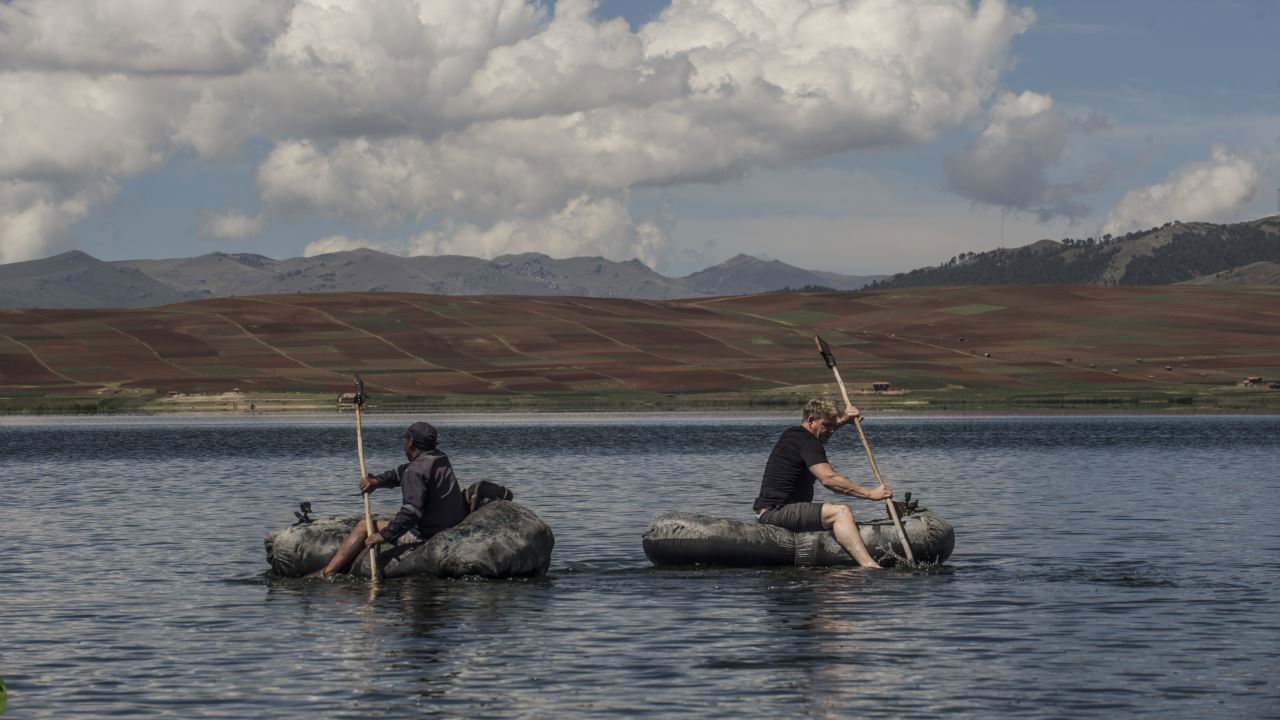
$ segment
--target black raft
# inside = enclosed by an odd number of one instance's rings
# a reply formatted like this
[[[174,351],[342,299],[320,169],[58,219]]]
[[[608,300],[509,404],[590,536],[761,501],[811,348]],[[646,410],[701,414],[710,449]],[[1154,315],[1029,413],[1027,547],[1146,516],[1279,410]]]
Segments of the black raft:
[[[830,566],[855,564],[829,531],[797,533],[775,526],[688,513],[678,512],[658,516],[643,534],[644,551],[654,565],[714,565],[744,567],[769,565]],[[930,510],[919,510],[901,520],[917,564],[936,564],[945,561],[951,554],[954,544],[954,530],[950,523]],[[904,561],[905,557],[900,540],[891,520],[858,521],[862,539],[874,559],[883,566],[891,566]]]
[[[544,575],[549,567],[554,541],[553,532],[532,510],[509,500],[492,500],[472,511],[457,525],[438,533],[425,542],[396,545],[383,545],[377,561],[381,576],[389,578],[413,576],[506,578]],[[320,569],[328,562],[342,541],[360,520],[361,516],[314,519],[300,517],[300,523],[266,536],[264,543],[272,573],[281,577],[300,577]],[[368,552],[361,552],[344,572],[359,577],[369,577]]]

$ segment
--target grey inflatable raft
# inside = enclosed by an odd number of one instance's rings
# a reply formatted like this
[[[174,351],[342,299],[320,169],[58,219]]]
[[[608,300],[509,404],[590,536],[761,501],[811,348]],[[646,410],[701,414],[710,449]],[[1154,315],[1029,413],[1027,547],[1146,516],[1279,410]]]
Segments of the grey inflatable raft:
[[[426,542],[391,546],[383,545],[377,561],[381,575],[390,578],[413,576],[510,578],[544,575],[548,569],[554,542],[553,532],[534,512],[512,501],[500,500],[489,502],[467,515],[460,524],[436,534]],[[322,568],[361,518],[352,516],[317,519],[267,535],[264,542],[272,574],[283,577],[300,577]],[[356,577],[369,578],[368,553],[362,552],[346,571]]]
[[[817,566],[851,565],[855,564],[829,531],[798,533],[774,526],[682,512],[663,514],[652,521],[643,536],[644,551],[654,565],[714,565],[743,567],[773,565]],[[954,531],[952,525],[932,511],[921,510],[903,519],[903,526],[917,563],[936,564],[945,561],[951,554],[954,544]],[[862,538],[873,558],[882,565],[891,566],[905,561],[901,543],[891,520],[886,518],[858,523]]]

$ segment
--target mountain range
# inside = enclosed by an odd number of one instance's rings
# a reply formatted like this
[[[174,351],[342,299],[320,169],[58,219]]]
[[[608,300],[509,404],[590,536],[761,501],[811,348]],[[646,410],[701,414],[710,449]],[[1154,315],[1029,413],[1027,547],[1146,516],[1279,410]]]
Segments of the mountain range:
[[[407,292],[442,295],[527,295],[605,297],[659,300],[724,295],[740,295],[809,287],[852,291],[882,276],[852,276],[802,269],[775,260],[767,261],[743,254],[685,277],[666,277],[636,259],[618,263],[597,256],[557,259],[538,253],[499,256],[491,260],[462,256],[402,257],[364,249],[280,260],[254,254],[217,252],[195,257],[153,260],[102,261],[76,250],[43,259],[0,265],[0,308],[84,308],[153,306],[206,298],[291,293],[353,292]]]
[[[554,258],[538,253],[503,255],[491,260],[462,256],[401,257],[366,249],[279,260],[256,254],[216,252],[195,257],[153,260],[102,261],[80,251],[0,266],[0,308],[89,308],[154,306],[199,299],[235,296],[335,292],[406,292],[441,295],[516,295],[571,296],[659,300],[753,294],[789,289],[820,289],[845,291],[925,286],[1046,285],[1122,285],[1215,284],[1280,285],[1280,214],[1247,222],[1228,224],[1174,222],[1117,237],[1041,240],[1022,247],[963,253],[942,264],[888,276],[854,276],[802,269],[774,260],[768,261],[743,254],[684,277],[666,277],[637,260],[617,262],[598,257]]]
[[[1023,247],[961,254],[940,265],[922,268],[884,278],[872,284],[871,288],[895,288],[925,286],[1038,285],[1126,285],[1215,284],[1280,285],[1280,214],[1251,221],[1231,224],[1169,222],[1165,225],[1116,237],[1052,240],[1044,239]]]

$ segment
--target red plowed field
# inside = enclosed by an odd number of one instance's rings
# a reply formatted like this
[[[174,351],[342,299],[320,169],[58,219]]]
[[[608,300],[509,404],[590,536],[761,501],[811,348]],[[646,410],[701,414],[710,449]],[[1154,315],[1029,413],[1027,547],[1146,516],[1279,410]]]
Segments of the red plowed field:
[[[344,392],[357,371],[374,391],[410,395],[536,396],[541,393],[648,394],[807,392],[832,380],[813,347],[812,335],[823,334],[836,348],[846,382],[859,389],[879,380],[904,391],[993,389],[1047,393],[1232,386],[1247,376],[1280,377],[1280,291],[1273,288],[1225,287],[1077,288],[1065,287],[1003,287],[999,288],[927,288],[841,295],[778,294],[665,302],[578,298],[456,297],[370,293],[229,298],[134,310],[0,311],[0,393],[90,395],[113,386],[188,393],[230,390]]]

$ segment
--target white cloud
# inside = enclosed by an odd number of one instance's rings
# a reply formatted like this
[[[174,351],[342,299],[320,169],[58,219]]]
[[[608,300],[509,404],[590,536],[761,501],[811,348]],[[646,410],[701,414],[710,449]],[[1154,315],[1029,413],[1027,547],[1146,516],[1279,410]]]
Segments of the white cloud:
[[[1071,133],[1089,132],[1106,124],[1098,117],[1076,120],[1053,108],[1053,100],[1047,95],[1026,91],[1018,95],[1003,93],[991,108],[988,126],[961,152],[946,159],[946,169],[949,186],[957,194],[978,202],[1007,209],[1035,213],[1043,222],[1057,215],[1075,219],[1088,213],[1090,209],[1077,199],[1079,195],[1098,188],[1101,181],[1099,177],[1066,183],[1055,183],[1050,180],[1050,171],[1060,164]]]
[[[502,220],[486,228],[467,223],[446,222],[440,227],[403,241],[375,241],[339,235],[326,237],[307,245],[303,255],[308,256],[366,248],[403,256],[434,255],[464,255],[489,259],[506,254],[538,252],[555,257],[596,255],[619,260],[638,259],[653,268],[662,269],[672,224],[666,219],[634,221],[622,198],[593,199],[582,195],[570,201],[564,208],[541,218]]]
[[[0,66],[33,70],[80,71],[90,74],[113,73],[150,73],[173,74],[238,72],[260,57],[273,37],[284,28],[295,0],[219,0],[212,2],[161,0],[18,0],[0,5]]]
[[[169,148],[169,137],[173,129],[170,109],[188,98],[181,90],[120,75],[97,77],[68,73],[0,72],[0,178],[40,181],[76,181],[134,175],[158,165]]]
[[[344,235],[331,235],[305,245],[303,257],[313,257],[318,255],[362,249],[371,249],[392,254],[406,255],[402,244],[380,242],[348,237]]]
[[[64,193],[53,183],[6,180],[0,179],[0,264],[33,259],[58,246],[66,238],[70,225],[87,214],[91,206],[115,192],[115,188],[109,181]]]
[[[15,0],[0,9],[0,129],[0,181],[51,182],[64,199],[79,185],[115,181],[154,168],[176,151],[191,148],[202,156],[229,153],[256,137],[274,145],[256,175],[266,215],[293,212],[320,213],[381,228],[411,220],[454,229],[485,247],[524,247],[601,254],[659,252],[662,242],[644,223],[624,222],[614,206],[630,189],[733,178],[759,166],[775,167],[848,150],[926,141],[981,111],[1008,65],[1011,42],[1035,17],[1000,0],[901,0],[677,0],[635,33],[622,20],[596,21],[590,0],[558,0],[553,15],[540,3],[517,0],[185,0],[121,0],[117,2]],[[39,253],[43,229],[8,254]],[[58,221],[36,227],[64,226],[76,216],[57,209]]]
[[[222,212],[205,212],[201,222],[201,234],[205,237],[220,240],[239,240],[259,235],[264,231],[266,223],[262,215],[254,216],[249,216],[235,209]]]
[[[1173,220],[1194,221],[1219,221],[1232,219],[1232,215],[1257,195],[1261,181],[1261,171],[1257,163],[1222,146],[1213,146],[1210,160],[1185,165],[1173,171],[1163,182],[1144,188],[1129,191],[1110,212],[1104,224],[1103,232],[1115,235],[1162,225]]]
[[[410,242],[409,250],[412,255],[457,254],[491,258],[504,254],[539,252],[555,257],[594,255],[616,260],[638,259],[655,269],[663,269],[670,225],[654,220],[634,222],[624,203],[618,198],[593,199],[585,195],[571,200],[562,210],[542,218],[503,220],[486,229],[467,224],[450,224],[443,229],[425,233]]]
[[[1003,2],[985,2],[974,14],[965,3],[863,3],[678,1],[634,35],[621,22],[595,23],[585,2],[563,1],[553,20],[522,41],[493,49],[462,92],[443,103],[457,110],[447,118],[458,126],[443,134],[397,132],[391,138],[363,135],[323,147],[305,138],[280,143],[259,170],[258,183],[269,208],[326,212],[380,223],[477,213],[494,219],[538,217],[584,194],[599,197],[641,186],[720,180],[761,164],[774,165],[856,148],[926,140],[980,108],[1005,64],[1010,38],[1027,27],[1032,15],[1010,11]]]

